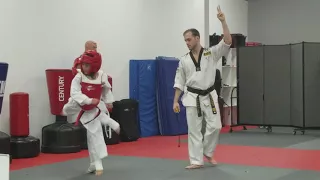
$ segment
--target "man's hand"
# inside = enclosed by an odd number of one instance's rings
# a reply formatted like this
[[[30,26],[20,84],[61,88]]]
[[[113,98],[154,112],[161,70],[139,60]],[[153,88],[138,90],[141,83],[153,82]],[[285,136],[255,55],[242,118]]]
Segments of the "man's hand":
[[[179,113],[180,111],[180,106],[178,102],[180,96],[182,92],[180,89],[176,88],[175,87],[175,92],[173,106],[173,110],[175,113]]]
[[[218,11],[217,18],[222,22],[226,21],[225,20],[225,16],[223,12],[221,11],[220,4],[217,8],[217,13]]]
[[[91,104],[94,105],[98,105],[100,102],[100,100],[98,99],[93,98]]]
[[[221,21],[223,30],[223,34],[224,36],[223,38],[225,43],[229,45],[233,44],[232,43],[232,37],[229,30],[228,25],[227,25],[224,13],[222,12],[220,6],[218,6],[217,9],[218,15],[217,13],[217,18]]]
[[[173,106],[173,110],[175,113],[179,113],[180,111],[180,106],[178,102],[174,102]]]

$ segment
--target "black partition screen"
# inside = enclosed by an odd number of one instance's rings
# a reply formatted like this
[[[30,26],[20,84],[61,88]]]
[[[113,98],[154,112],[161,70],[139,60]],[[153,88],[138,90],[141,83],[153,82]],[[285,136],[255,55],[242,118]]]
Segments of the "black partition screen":
[[[291,61],[290,65],[291,71],[290,92],[290,96],[291,102],[290,106],[291,124],[292,126],[303,127],[303,121],[304,117],[303,112],[303,45],[302,43],[300,44],[295,44],[291,45]]]
[[[287,45],[269,45],[253,47],[240,47],[237,52],[238,72],[238,125],[259,125],[282,126],[287,126],[309,128],[316,128],[320,127],[320,118],[317,116],[319,109],[317,105],[320,100],[320,68],[320,43],[304,43]]]
[[[304,98],[305,122],[305,126],[308,127],[320,127],[320,119],[319,115],[320,107],[319,109],[320,95],[319,97],[320,91],[320,43],[304,43],[304,78]]]
[[[238,55],[238,77],[240,77],[238,84],[238,96],[237,94],[238,100],[238,121],[242,124],[263,124],[263,46],[257,46],[255,47],[247,47],[239,48],[237,53]]]
[[[265,46],[264,49],[264,111],[264,124],[271,125],[285,125],[290,124],[290,50],[291,52],[290,46],[286,45],[281,46]]]

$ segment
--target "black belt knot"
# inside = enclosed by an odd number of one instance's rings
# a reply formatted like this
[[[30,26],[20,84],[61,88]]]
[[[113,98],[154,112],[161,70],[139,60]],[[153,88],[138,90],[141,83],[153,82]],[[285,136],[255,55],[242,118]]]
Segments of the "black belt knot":
[[[203,96],[205,96],[209,94],[210,102],[213,114],[217,114],[217,110],[216,109],[213,98],[210,93],[215,89],[214,86],[211,86],[211,87],[205,90],[196,89],[191,87],[187,87],[187,89],[189,92],[197,94],[196,103],[198,115],[198,117],[201,117],[202,116],[200,104],[200,95]]]

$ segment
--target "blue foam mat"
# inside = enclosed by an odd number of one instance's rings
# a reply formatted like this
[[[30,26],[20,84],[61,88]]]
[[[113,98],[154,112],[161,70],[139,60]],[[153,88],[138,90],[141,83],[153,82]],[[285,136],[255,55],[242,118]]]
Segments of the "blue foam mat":
[[[176,70],[179,62],[177,58],[160,56],[156,58],[157,66],[157,100],[158,116],[160,131],[160,135],[172,135],[187,134],[188,131],[187,127],[186,114],[185,107],[183,107],[181,101],[179,102],[181,110],[179,114],[174,114],[172,107],[173,107],[174,91],[173,87]]]
[[[140,136],[143,137],[158,135],[160,134],[159,130],[158,121],[157,111],[156,90],[156,61],[151,59],[146,60],[130,60],[129,67],[129,94],[130,98],[138,101],[139,103],[138,121],[140,132]]]

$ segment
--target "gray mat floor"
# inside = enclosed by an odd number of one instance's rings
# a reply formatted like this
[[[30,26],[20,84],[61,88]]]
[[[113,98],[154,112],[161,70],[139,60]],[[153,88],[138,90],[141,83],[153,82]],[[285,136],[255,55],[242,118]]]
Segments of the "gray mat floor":
[[[320,172],[310,171],[300,171],[288,169],[284,169],[260,167],[239,166],[233,165],[221,164],[216,167],[212,167],[209,165],[202,169],[189,171],[184,169],[184,166],[187,165],[187,161],[166,160],[162,159],[127,157],[111,156],[104,160],[104,174],[99,177],[89,174],[84,173],[88,164],[88,159],[86,158],[59,163],[20,170],[11,172],[10,176],[10,180],[92,180],[106,179],[133,180],[208,180],[212,179],[223,180],[274,180],[301,180],[305,178],[309,180],[319,180]]]
[[[182,161],[163,159],[111,156],[103,160],[104,166],[104,174],[99,177],[85,173],[89,162],[87,158],[78,159],[65,162],[41,166],[14,171],[10,173],[10,180],[94,180],[104,179],[121,180],[208,180],[212,179],[223,180],[288,180],[300,180],[304,179],[311,180],[320,180],[320,172],[312,171],[302,171],[291,169],[284,169],[264,167],[256,167],[225,164],[221,164],[216,167],[210,167],[210,165],[203,169],[189,171],[184,169],[189,161]],[[249,129],[245,131],[221,134],[220,139],[220,144],[256,146],[304,149],[316,149],[320,150],[320,133],[316,132],[309,132],[304,135],[292,135],[292,128],[273,128],[273,133],[266,133],[266,129]],[[186,143],[185,138],[182,142]]]
[[[320,150],[320,131],[313,131],[307,132],[304,136],[297,132],[297,135],[293,135],[292,128],[279,128],[275,127],[272,132],[268,133],[266,129],[251,129],[239,131],[235,131],[231,133],[224,133],[220,135],[219,144],[231,145],[248,146],[271,147],[280,148],[292,148],[296,149],[315,150]],[[184,138],[180,141],[183,143],[187,143],[187,138]]]
[[[221,134],[219,143],[222,144],[238,145],[251,146],[273,147],[282,148],[288,148],[316,150],[320,150],[320,131],[307,131],[305,135],[301,135],[299,132],[294,136],[292,132],[293,128],[279,128],[273,127],[273,132],[268,133],[266,129],[251,129],[240,131],[236,131],[231,133],[227,133]]]

